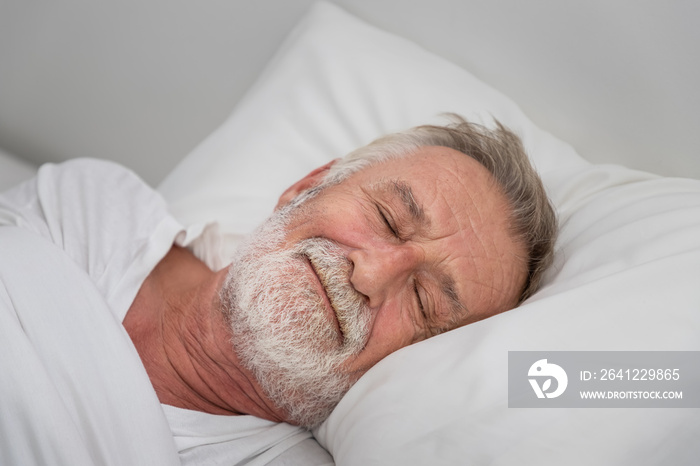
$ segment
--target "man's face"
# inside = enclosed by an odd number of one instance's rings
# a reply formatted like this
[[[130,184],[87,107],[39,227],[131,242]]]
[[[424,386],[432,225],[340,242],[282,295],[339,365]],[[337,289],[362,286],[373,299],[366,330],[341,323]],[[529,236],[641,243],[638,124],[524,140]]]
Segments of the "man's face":
[[[342,392],[378,361],[394,351],[447,330],[485,318],[515,306],[526,277],[526,252],[509,235],[507,202],[487,170],[464,154],[442,147],[426,147],[410,157],[384,162],[356,173],[341,183],[327,187],[286,214],[284,220],[265,234],[264,245],[254,239],[243,255],[249,258],[249,268],[267,276],[275,267],[274,280],[278,285],[249,282],[232,294],[236,300],[248,289],[245,307],[264,306],[272,309],[250,311],[256,315],[267,313],[266,323],[232,320],[233,332],[255,333],[253,327],[285,326],[289,335],[280,346],[285,347],[297,339],[301,348],[283,364],[305,363],[306,356],[328,354],[329,358],[317,363],[328,368],[327,374],[340,373],[345,384]],[[317,172],[288,190],[283,199],[294,197],[323,176]],[[242,257],[234,261],[231,272],[234,276],[237,262],[248,260]],[[262,352],[259,348],[247,351],[252,355]],[[256,346],[259,334],[249,343]],[[244,281],[238,277],[228,282]]]

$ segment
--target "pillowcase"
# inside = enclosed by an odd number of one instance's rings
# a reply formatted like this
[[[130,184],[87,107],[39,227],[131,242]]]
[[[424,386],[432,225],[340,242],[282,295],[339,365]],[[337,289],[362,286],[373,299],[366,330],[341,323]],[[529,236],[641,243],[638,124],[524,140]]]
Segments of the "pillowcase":
[[[329,3],[316,4],[293,32],[230,117],[166,178],[159,189],[183,223],[218,220],[232,250],[239,236],[248,233],[269,215],[283,190],[311,170],[386,133],[425,123],[444,123],[443,112],[456,112],[471,120],[491,125],[494,117],[520,135],[558,211],[561,229],[554,262],[540,291],[516,309],[403,349],[377,363],[348,393],[327,421],[314,434],[339,465],[434,464],[642,464],[664,462],[684,463],[697,456],[700,421],[692,409],[529,409],[508,407],[508,350],[700,350],[700,181],[663,178],[617,166],[588,164],[568,145],[536,127],[511,100],[458,67],[401,38],[372,27]]]

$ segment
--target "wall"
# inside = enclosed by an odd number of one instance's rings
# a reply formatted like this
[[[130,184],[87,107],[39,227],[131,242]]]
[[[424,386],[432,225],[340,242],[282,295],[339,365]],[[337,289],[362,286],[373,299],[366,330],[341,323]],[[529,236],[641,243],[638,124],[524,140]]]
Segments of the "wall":
[[[106,2],[0,0],[0,146],[35,163],[84,156],[108,158],[129,165],[154,184],[224,119],[313,0],[202,0],[166,0]],[[536,123],[574,145],[583,156],[595,162],[621,163],[656,173],[700,178],[700,130],[700,89],[700,56],[694,49],[700,41],[700,2],[685,1],[595,0],[586,1],[504,0],[333,0],[347,10],[380,27],[409,38],[464,67],[513,98]]]

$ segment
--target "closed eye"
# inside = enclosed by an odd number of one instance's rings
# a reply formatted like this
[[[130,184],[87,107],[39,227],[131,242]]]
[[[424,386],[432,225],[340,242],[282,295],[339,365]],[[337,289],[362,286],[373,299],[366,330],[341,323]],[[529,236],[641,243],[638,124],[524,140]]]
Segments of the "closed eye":
[[[381,220],[389,231],[394,237],[399,238],[399,234],[397,229],[392,223],[389,217],[381,207],[377,203],[376,205],[377,211]]]

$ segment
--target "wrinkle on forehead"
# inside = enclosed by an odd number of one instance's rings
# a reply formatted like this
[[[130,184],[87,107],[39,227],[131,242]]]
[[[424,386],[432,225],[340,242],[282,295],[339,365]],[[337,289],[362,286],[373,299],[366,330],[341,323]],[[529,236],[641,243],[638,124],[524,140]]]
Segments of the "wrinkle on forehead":
[[[452,286],[448,288],[442,280],[438,282],[443,291],[444,303],[455,311],[453,316],[464,323],[475,321],[504,310],[516,302],[510,298],[522,276],[521,245],[515,242],[509,231],[509,204],[500,186],[488,170],[475,160],[455,150],[441,147],[425,147],[405,159],[396,159],[376,165],[378,178],[370,184],[387,188],[396,195],[412,217],[427,217],[432,221],[429,228],[422,229],[418,242],[429,248],[434,247],[433,264],[451,275]],[[469,313],[457,312],[457,301],[462,312],[468,307]]]

